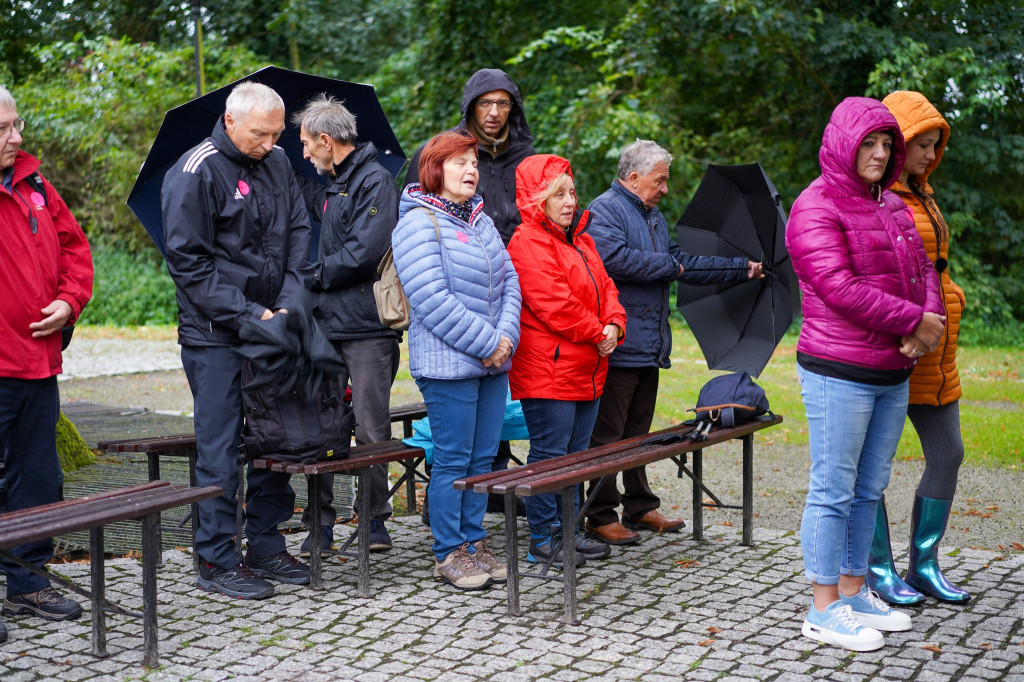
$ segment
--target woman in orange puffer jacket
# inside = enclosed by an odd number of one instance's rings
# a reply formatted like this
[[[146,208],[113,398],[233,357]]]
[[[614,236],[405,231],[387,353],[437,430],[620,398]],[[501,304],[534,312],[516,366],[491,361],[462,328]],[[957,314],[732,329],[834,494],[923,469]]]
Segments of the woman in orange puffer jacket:
[[[923,356],[911,376],[908,414],[921,440],[926,467],[917,489],[913,506],[909,566],[905,579],[901,579],[893,564],[885,506],[879,505],[869,563],[868,585],[892,604],[914,604],[923,601],[926,593],[944,602],[963,602],[971,598],[967,592],[951,584],[939,569],[937,555],[939,542],[944,534],[964,454],[959,415],[960,384],[956,356],[959,323],[965,300],[963,290],[951,280],[948,268],[949,230],[936,204],[928,178],[940,162],[949,138],[950,127],[939,112],[920,92],[897,91],[882,100],[898,121],[906,143],[907,157],[899,180],[892,188],[913,211],[916,228],[939,276],[947,323],[937,350]]]

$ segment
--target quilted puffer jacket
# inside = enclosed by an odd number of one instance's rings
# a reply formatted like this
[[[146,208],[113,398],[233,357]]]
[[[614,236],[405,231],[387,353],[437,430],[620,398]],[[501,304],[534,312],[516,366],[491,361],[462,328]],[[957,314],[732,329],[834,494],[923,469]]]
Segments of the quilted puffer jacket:
[[[889,189],[898,176],[905,158],[905,147],[895,119],[880,101],[858,97],[845,99],[836,107],[824,132],[819,157],[822,174],[803,191],[792,207],[785,241],[801,285],[804,319],[797,350],[815,358],[864,368],[882,370],[912,370],[917,360],[900,354],[900,337],[912,334],[925,312],[942,313],[937,276],[922,246],[908,207]],[[870,133],[884,130],[893,133],[892,155],[880,184],[868,186],[856,172],[856,159],[860,142]]]
[[[935,158],[921,175],[909,177],[906,185],[898,181],[891,188],[913,211],[915,225],[930,260],[947,264],[938,266],[942,300],[947,320],[943,335],[937,350],[920,358],[910,380],[910,403],[937,406],[951,403],[962,396],[957,364],[957,347],[959,324],[965,303],[964,291],[950,278],[948,265],[949,254],[949,233],[948,228],[934,200],[934,193],[928,182],[930,175],[939,164],[949,139],[950,127],[940,113],[921,93],[910,91],[899,91],[890,94],[883,101],[898,122],[908,147],[918,135],[937,129],[941,136],[935,150]],[[916,187],[916,193],[911,187],[912,182]]]
[[[532,198],[545,189],[551,181],[565,173],[572,174],[569,162],[563,158],[546,154],[529,157],[520,164],[516,172],[517,205],[524,222],[514,232],[508,250],[520,279],[523,301],[521,321],[521,341],[513,361],[509,379],[513,399],[536,398],[562,400],[594,400],[602,396],[609,360],[600,356],[596,345],[604,340],[603,329],[612,323],[626,330],[626,314],[618,299],[618,291],[605,270],[593,240],[586,232],[590,219],[589,211],[578,212],[569,233],[551,221]]]
[[[392,234],[393,256],[398,275],[412,307],[409,337],[410,372],[414,378],[456,380],[501,373],[509,370],[509,360],[501,368],[485,368],[481,362],[497,350],[501,335],[509,337],[515,350],[519,343],[520,290],[518,277],[493,222],[482,210],[482,200],[478,195],[473,198],[473,209],[468,224],[445,211],[440,203],[421,191],[418,184],[406,188],[401,198],[398,224]],[[417,208],[426,208],[433,212],[440,234],[440,242],[429,214]]]

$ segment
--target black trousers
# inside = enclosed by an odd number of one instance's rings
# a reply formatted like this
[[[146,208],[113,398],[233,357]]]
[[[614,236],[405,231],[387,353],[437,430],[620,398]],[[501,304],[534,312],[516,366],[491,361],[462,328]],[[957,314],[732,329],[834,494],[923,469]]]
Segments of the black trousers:
[[[590,445],[595,447],[631,437],[648,433],[653,419],[658,389],[659,367],[627,368],[609,367],[608,373]],[[621,503],[623,520],[633,522],[660,506],[660,498],[650,489],[644,466],[621,473],[623,490],[621,494],[614,479],[606,480],[588,510],[588,522],[595,527],[620,521],[616,509]],[[591,481],[587,492],[592,491],[596,481]]]

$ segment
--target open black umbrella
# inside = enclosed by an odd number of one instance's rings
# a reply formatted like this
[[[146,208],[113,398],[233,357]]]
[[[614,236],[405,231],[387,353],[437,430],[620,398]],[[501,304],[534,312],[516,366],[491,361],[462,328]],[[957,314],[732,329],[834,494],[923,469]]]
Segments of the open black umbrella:
[[[291,123],[292,113],[303,108],[314,95],[327,93],[342,101],[357,118],[358,142],[372,141],[378,152],[378,161],[395,177],[405,164],[406,157],[389,124],[372,85],[353,83],[269,66],[245,77],[166,112],[158,133],[126,203],[139,219],[161,252],[165,253],[160,202],[160,191],[165,173],[184,153],[210,135],[224,110],[227,97],[234,86],[245,81],[255,81],[273,88],[285,101],[287,126],[278,143],[296,169],[317,182],[324,182],[310,163],[303,159],[298,127]]]
[[[794,318],[794,312],[800,307],[797,280],[785,246],[786,217],[779,194],[759,163],[733,166],[709,165],[697,191],[677,225],[678,242],[683,251],[694,255],[740,257],[763,263],[765,279],[697,286],[680,283],[677,304],[704,353],[709,369],[745,371],[756,377],[763,369]]]

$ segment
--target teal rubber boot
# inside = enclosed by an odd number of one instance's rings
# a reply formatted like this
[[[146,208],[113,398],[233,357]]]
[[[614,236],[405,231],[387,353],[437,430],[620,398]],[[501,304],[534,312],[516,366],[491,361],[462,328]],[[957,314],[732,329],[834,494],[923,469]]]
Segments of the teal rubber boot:
[[[938,551],[939,543],[945,532],[952,503],[952,500],[941,500],[915,496],[913,509],[909,568],[904,581],[912,587],[941,601],[955,603],[968,601],[970,597],[969,593],[951,584],[942,573],[938,564]]]
[[[884,600],[890,604],[899,605],[914,605],[925,601],[925,596],[902,580],[895,568],[891,549],[889,527],[884,498],[878,502],[873,539],[869,554],[868,569],[865,579],[869,588],[874,591]]]

